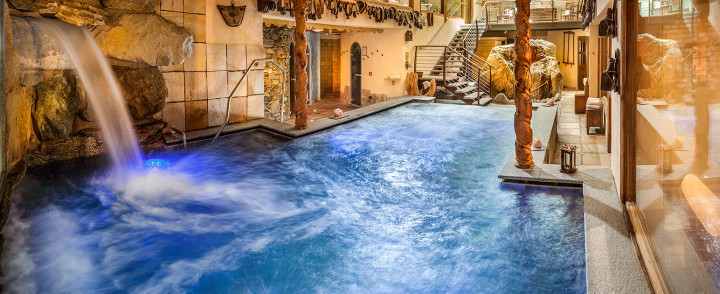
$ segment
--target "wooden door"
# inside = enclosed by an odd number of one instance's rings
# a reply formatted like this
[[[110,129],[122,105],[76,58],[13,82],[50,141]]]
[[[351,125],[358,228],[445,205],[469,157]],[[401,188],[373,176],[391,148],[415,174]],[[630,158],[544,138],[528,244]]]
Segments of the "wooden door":
[[[588,77],[587,71],[587,67],[588,67],[587,63],[588,41],[588,36],[578,36],[578,77],[577,84],[578,90],[584,90],[583,80]]]
[[[351,51],[351,103],[357,105],[361,105],[361,62],[362,58],[361,54],[361,46],[356,42],[352,44]]]

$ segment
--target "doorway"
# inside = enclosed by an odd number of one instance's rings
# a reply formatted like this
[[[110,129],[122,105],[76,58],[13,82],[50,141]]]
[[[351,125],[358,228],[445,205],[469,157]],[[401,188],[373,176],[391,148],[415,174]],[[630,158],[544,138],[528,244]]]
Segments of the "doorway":
[[[330,35],[321,38],[320,69],[320,93],[321,99],[335,99],[340,97],[340,61],[341,57],[340,50],[340,36]]]
[[[584,79],[588,77],[587,68],[588,67],[587,63],[588,41],[588,36],[578,36],[578,69],[577,82],[578,90],[584,90],[584,85],[583,83]]]
[[[360,45],[356,42],[354,42],[351,47],[351,52],[350,56],[351,62],[351,103],[357,105],[361,105],[361,60],[362,56],[361,49]]]

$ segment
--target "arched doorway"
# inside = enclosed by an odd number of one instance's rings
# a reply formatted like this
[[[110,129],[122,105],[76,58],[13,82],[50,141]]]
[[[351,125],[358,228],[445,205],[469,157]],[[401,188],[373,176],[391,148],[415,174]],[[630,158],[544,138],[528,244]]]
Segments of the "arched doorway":
[[[361,105],[361,62],[362,58],[361,54],[361,49],[360,45],[356,42],[354,42],[351,47],[351,84],[351,103],[357,105]]]

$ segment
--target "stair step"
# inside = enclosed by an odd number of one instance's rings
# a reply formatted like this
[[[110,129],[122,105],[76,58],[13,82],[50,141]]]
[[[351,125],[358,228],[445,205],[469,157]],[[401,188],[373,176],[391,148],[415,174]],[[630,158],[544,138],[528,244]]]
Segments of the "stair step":
[[[478,103],[479,105],[484,106],[489,105],[492,100],[493,99],[489,97],[479,98]]]
[[[461,94],[468,94],[472,92],[477,90],[477,88],[473,86],[464,88],[458,89],[456,89],[455,92]]]
[[[454,87],[458,88],[467,86],[469,83],[466,81],[462,81],[458,82],[451,83],[447,86]]]

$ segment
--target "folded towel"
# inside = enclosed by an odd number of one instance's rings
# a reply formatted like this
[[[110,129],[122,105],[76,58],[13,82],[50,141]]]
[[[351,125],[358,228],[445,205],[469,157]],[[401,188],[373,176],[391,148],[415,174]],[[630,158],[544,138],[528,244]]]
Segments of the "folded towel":
[[[602,106],[603,104],[601,99],[599,98],[588,98],[586,102],[586,105],[597,105]]]
[[[587,104],[586,106],[586,110],[598,110],[602,109],[602,105],[593,105]]]

